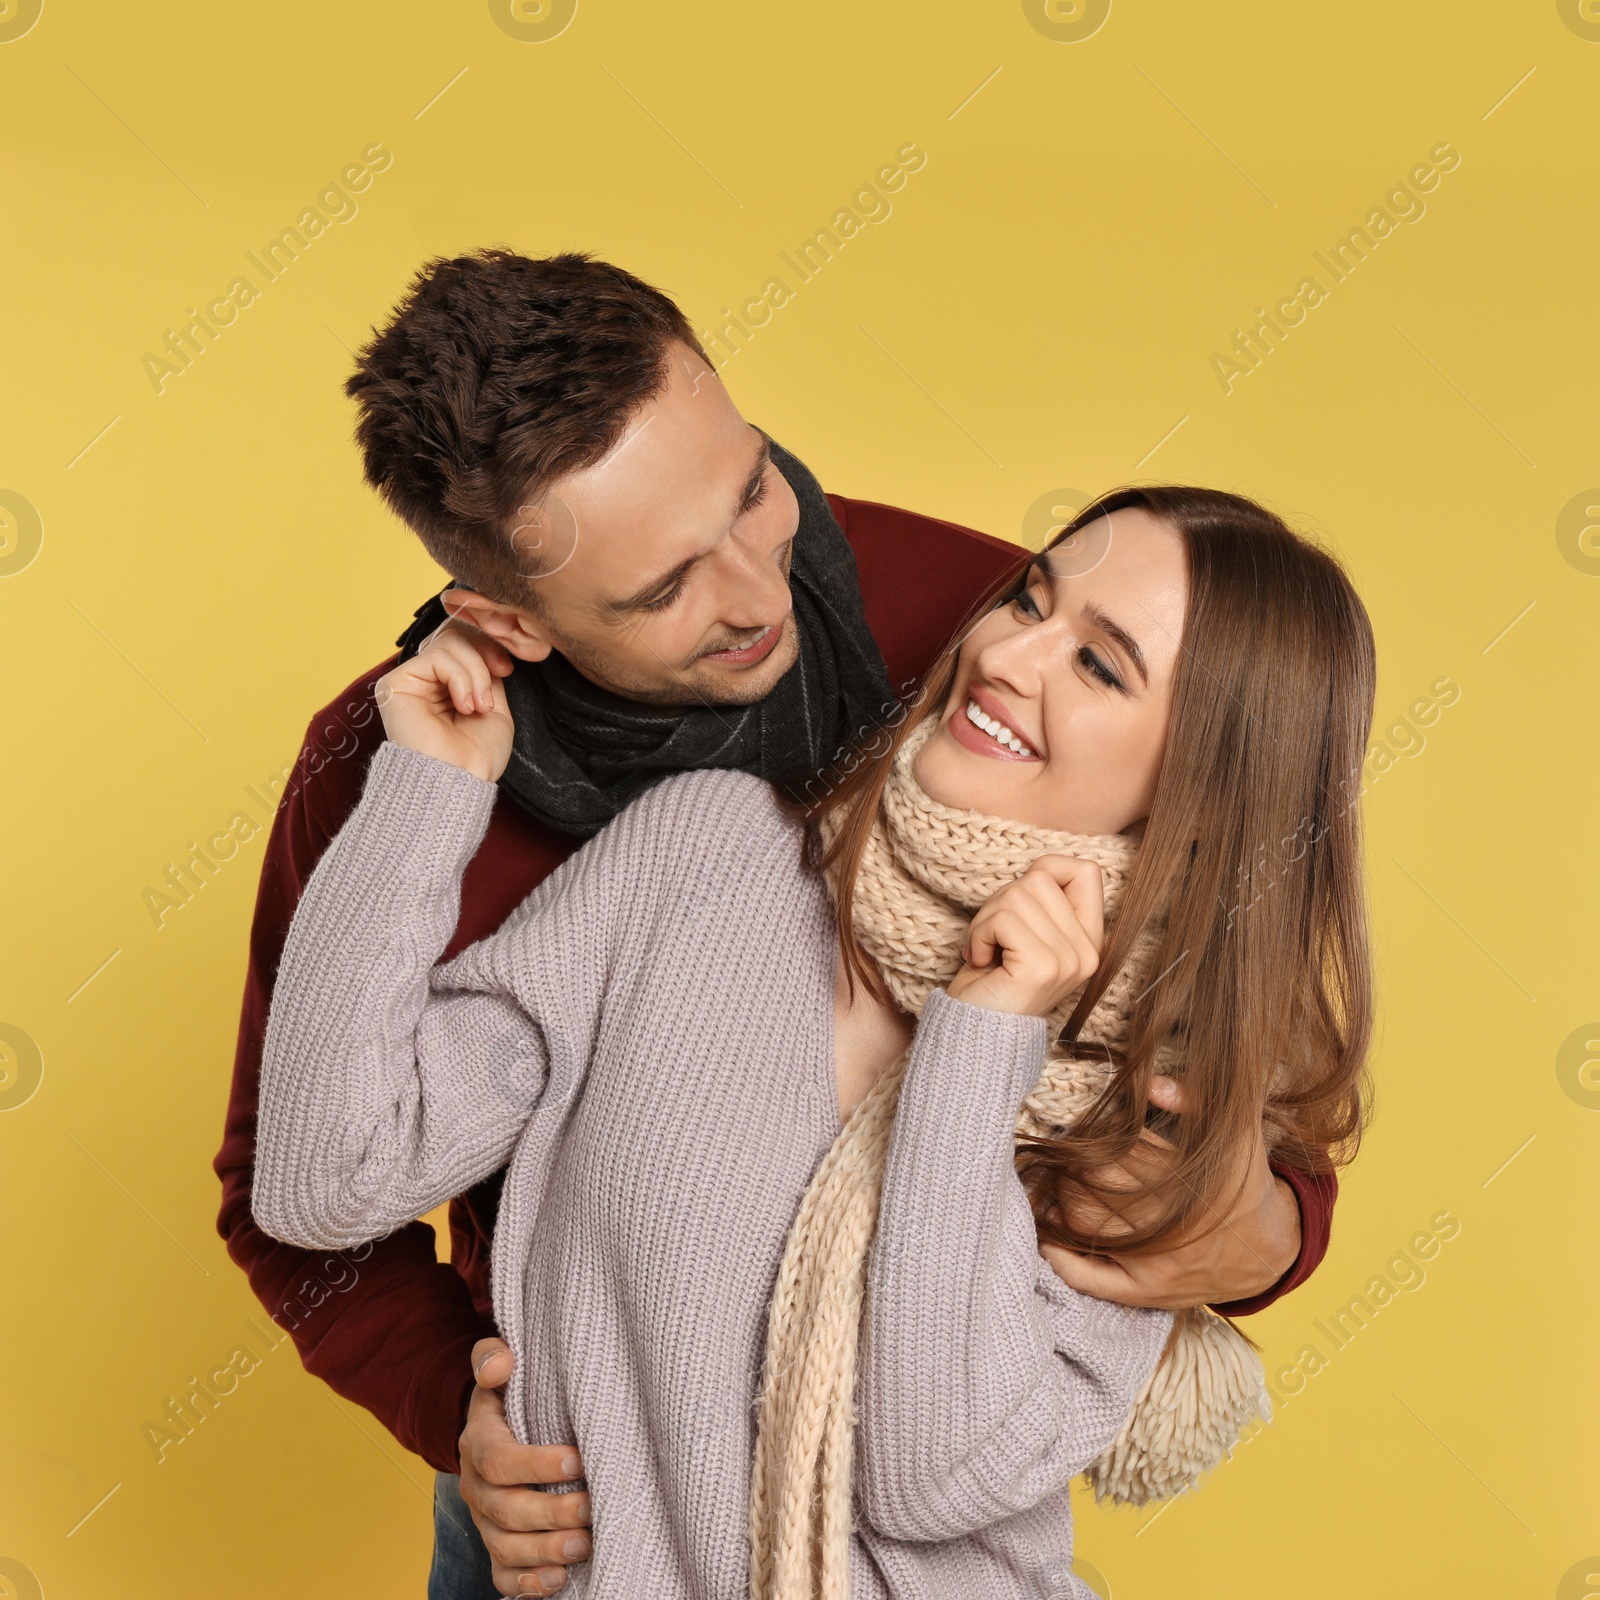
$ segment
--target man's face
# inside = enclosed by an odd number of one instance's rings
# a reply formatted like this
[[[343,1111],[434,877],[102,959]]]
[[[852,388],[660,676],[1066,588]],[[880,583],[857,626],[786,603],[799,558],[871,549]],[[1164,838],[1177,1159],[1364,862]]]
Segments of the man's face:
[[[555,648],[592,681],[634,700],[673,705],[750,703],[767,696],[798,655],[788,576],[799,511],[795,494],[769,459],[767,437],[742,419],[717,375],[698,355],[676,342],[668,350],[669,382],[630,422],[624,436],[598,463],[556,479],[549,493],[523,510],[518,538],[537,550],[545,575],[531,580],[538,597],[537,611],[506,611],[533,644],[513,652],[536,660]]]

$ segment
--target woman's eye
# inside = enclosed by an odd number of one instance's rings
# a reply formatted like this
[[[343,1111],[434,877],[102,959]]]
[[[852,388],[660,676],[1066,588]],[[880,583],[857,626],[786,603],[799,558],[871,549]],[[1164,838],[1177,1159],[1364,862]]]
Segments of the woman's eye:
[[[1104,664],[1090,647],[1084,645],[1078,652],[1080,660],[1090,673],[1107,685],[1120,690],[1124,687],[1120,678]]]
[[[1031,590],[1023,590],[1013,597],[1012,603],[1021,615],[1036,620],[1042,619],[1042,612]]]

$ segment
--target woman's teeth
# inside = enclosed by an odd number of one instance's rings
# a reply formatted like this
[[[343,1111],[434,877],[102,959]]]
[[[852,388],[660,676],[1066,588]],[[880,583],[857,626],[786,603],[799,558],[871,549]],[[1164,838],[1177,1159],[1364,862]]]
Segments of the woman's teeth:
[[[969,721],[1016,754],[1033,754],[1031,748],[1002,724],[982,711],[975,702],[969,700],[965,714]]]

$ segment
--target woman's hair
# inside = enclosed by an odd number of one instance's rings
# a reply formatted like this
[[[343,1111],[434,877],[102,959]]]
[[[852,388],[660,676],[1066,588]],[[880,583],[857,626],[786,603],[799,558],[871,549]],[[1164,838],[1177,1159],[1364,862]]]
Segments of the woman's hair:
[[[1062,1047],[1115,1065],[1110,1087],[1065,1135],[1020,1146],[1017,1163],[1046,1240],[1071,1248],[1136,1254],[1206,1231],[1225,1215],[1235,1196],[1222,1191],[1242,1149],[1262,1128],[1277,1166],[1322,1172],[1353,1157],[1368,1116],[1372,981],[1358,805],[1374,695],[1374,647],[1367,612],[1337,561],[1247,498],[1206,488],[1154,486],[1116,489],[1084,508],[1054,541],[1111,512],[1142,509],[1179,533],[1187,550],[1189,597],[1165,753],[1137,861],[1100,962],[1061,1035]],[[893,757],[914,726],[943,709],[954,677],[960,639],[937,662],[905,719],[855,758],[809,814],[837,813],[838,833],[820,861],[835,877],[838,933],[848,973],[882,998],[882,979],[854,934],[851,897]],[[1176,1150],[1170,1172],[1129,1193],[1098,1187],[1085,1175],[1129,1155],[1145,1126],[1157,1046],[1174,1048],[1186,1099],[1183,1116],[1157,1120]],[[1077,1041],[1078,1032],[1145,927],[1168,911],[1152,971],[1159,975],[1136,1001],[1124,1049]],[[1074,1233],[1057,1204],[1082,1196],[1119,1204],[1139,1197],[1141,1224],[1117,1238]],[[983,611],[1017,591],[1020,574]]]

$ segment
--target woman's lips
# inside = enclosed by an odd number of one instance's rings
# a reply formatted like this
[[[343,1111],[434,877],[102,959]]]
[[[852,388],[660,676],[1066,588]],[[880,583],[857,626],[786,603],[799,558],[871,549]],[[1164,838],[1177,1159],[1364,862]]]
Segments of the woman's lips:
[[[768,627],[749,644],[739,649],[706,653],[701,660],[737,666],[747,666],[759,661],[769,654],[779,641],[783,631],[782,624],[776,624]]]
[[[1018,753],[1001,744],[991,735],[972,723],[966,711],[971,698],[964,698],[948,719],[947,727],[952,738],[959,744],[977,754],[1004,761],[1019,762],[1035,762],[1042,759],[1030,751]]]

